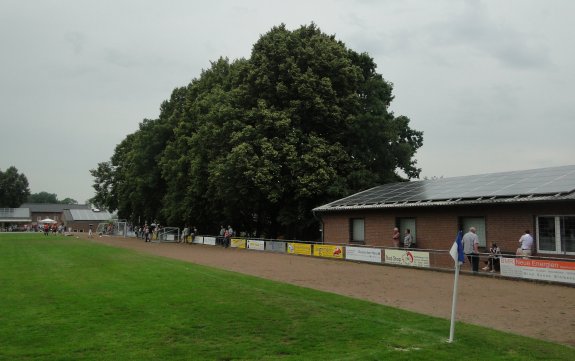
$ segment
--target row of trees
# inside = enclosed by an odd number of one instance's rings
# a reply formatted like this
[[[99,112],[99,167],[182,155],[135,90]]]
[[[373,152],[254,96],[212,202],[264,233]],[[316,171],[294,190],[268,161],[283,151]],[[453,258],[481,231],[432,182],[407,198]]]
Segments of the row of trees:
[[[222,222],[233,224],[236,228],[271,237],[282,235],[291,238],[313,239],[318,236],[318,223],[310,211],[316,206],[378,184],[403,180],[396,171],[402,171],[409,179],[420,175],[413,156],[422,144],[422,133],[410,128],[408,117],[395,115],[388,110],[392,98],[392,85],[378,74],[373,59],[364,53],[357,53],[311,24],[290,32],[283,24],[263,35],[253,47],[250,58],[232,61],[222,58],[214,62],[186,87],[177,88],[161,106],[159,119],[142,121],[137,131],[129,135],[117,146],[111,159],[92,170],[96,195],[91,201],[100,207],[118,211],[119,217],[136,221],[156,221],[171,225],[196,224],[206,233],[216,232]]]
[[[68,197],[61,200],[59,200],[57,194],[43,191],[42,192],[30,194],[27,199],[27,203],[39,203],[62,204],[79,204],[76,200]]]

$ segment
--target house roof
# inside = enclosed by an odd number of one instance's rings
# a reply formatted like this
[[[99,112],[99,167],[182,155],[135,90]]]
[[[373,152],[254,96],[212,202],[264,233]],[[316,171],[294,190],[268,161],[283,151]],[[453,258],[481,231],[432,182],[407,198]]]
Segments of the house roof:
[[[100,211],[96,212],[90,209],[68,209],[64,211],[64,218],[68,221],[107,221],[111,219],[111,214],[106,211]]]
[[[31,222],[30,213],[30,208],[0,208],[0,222]]]
[[[31,213],[60,213],[67,209],[90,209],[90,205],[80,204],[63,204],[41,203],[23,203],[20,208],[29,208]]]
[[[440,206],[460,204],[497,203],[510,203],[544,201],[575,200],[575,165],[528,170],[485,174],[428,180],[393,183],[372,188],[315,208],[316,212],[336,211],[340,210],[435,206]]]

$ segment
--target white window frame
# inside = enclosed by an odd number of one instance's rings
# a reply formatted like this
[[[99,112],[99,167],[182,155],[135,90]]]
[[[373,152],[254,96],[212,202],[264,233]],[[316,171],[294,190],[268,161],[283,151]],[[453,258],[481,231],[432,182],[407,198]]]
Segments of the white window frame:
[[[561,217],[575,217],[575,215],[537,215],[535,222],[536,231],[535,229],[536,237],[537,249],[537,253],[546,254],[556,254],[575,255],[575,252],[562,251],[561,246]],[[554,218],[555,228],[555,251],[543,250],[540,249],[539,224],[539,217],[548,218]]]
[[[350,242],[365,242],[365,219],[363,218],[350,218]],[[361,238],[363,239],[355,239],[356,232],[357,233],[361,233]],[[357,221],[359,226],[359,221],[361,221],[361,227],[356,227],[356,223]],[[359,228],[361,228],[361,232],[359,232]]]

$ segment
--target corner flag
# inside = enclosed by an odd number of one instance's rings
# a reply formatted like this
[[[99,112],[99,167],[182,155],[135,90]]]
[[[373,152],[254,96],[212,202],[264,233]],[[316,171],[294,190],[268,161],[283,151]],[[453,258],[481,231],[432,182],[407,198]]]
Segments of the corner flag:
[[[455,240],[450,250],[450,254],[456,263],[459,262],[460,265],[464,263],[465,258],[463,249],[462,240],[462,231],[459,231]]]
[[[450,254],[454,260],[455,264],[455,271],[454,284],[453,297],[451,317],[450,332],[448,343],[452,343],[454,336],[455,320],[456,310],[457,304],[458,282],[460,267],[464,262],[465,259],[462,242],[463,234],[462,236],[462,231],[459,231],[455,240],[450,250]]]

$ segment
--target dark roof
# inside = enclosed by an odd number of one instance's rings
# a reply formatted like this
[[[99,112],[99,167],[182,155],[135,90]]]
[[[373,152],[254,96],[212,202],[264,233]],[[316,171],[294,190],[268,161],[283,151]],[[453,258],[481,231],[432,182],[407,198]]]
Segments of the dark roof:
[[[29,208],[31,213],[61,213],[65,209],[90,209],[90,205],[80,204],[62,204],[40,203],[23,203],[20,208]]]
[[[0,222],[31,222],[30,213],[30,208],[0,208]]]
[[[356,209],[372,209],[396,207],[429,206],[461,204],[492,203],[534,201],[565,200],[575,200],[575,165],[528,170],[496,173],[417,181],[393,183],[372,188],[313,209],[318,212],[333,210]]]
[[[112,218],[110,213],[106,211],[100,211],[96,212],[90,209],[72,209],[64,211],[64,218],[68,221],[107,221]]]

